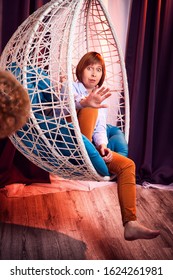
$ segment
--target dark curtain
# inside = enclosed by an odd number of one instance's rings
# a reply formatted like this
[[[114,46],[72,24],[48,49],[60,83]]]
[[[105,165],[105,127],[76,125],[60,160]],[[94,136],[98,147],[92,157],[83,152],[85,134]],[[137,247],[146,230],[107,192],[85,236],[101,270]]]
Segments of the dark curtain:
[[[49,182],[49,173],[41,169],[32,163],[24,157],[21,153],[17,151],[8,138],[0,140],[0,188],[8,184],[17,183],[22,183],[27,184],[43,182]],[[38,8],[50,1],[42,0],[0,0],[0,53],[2,52],[5,46],[12,35],[21,23],[32,13]]]
[[[163,184],[167,185],[173,182],[173,140],[172,136],[173,122],[172,112],[173,104],[173,50],[172,45],[173,23],[173,0],[133,0],[131,13],[131,17],[127,44],[126,63],[130,95],[131,118],[130,127],[129,152],[129,156],[135,161],[137,170],[137,182],[140,183],[147,181],[151,183]]]
[[[23,21],[32,13],[40,7],[48,2],[50,2],[50,0],[0,0],[0,53],[2,52],[6,44],[16,30]]]

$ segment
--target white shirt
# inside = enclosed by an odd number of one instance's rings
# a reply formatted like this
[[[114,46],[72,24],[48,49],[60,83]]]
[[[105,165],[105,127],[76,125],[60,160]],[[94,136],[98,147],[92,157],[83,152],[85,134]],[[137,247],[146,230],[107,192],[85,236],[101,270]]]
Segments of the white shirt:
[[[107,145],[108,142],[106,128],[106,124],[107,108],[100,108],[98,111],[98,117],[96,123],[96,124],[93,135],[93,141],[97,148],[100,144],[104,144]],[[75,101],[76,109],[81,109],[82,107],[80,103],[81,99],[85,98],[88,94],[88,92],[87,90],[82,83],[78,82],[75,82],[72,84],[73,88]]]

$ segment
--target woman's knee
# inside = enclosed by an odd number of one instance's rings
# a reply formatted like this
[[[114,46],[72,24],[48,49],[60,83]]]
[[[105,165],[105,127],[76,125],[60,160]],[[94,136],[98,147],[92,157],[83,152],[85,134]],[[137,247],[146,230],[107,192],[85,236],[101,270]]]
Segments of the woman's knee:
[[[136,167],[134,161],[132,159],[128,158],[126,158],[126,168],[128,168],[134,171],[135,172]]]
[[[107,165],[110,172],[110,173],[114,174],[116,173],[118,174],[122,172],[122,171],[129,170],[130,173],[135,173],[135,164],[133,160],[131,159],[121,155],[115,152],[112,152],[113,156],[112,161],[109,163]]]

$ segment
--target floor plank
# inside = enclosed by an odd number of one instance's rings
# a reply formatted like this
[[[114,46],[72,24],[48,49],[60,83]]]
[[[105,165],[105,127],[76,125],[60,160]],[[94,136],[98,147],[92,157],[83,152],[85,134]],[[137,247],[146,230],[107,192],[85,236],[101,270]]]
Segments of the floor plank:
[[[121,219],[116,187],[107,186],[88,191],[72,191],[53,193],[42,195],[33,195],[28,197],[10,198],[6,196],[3,190],[0,191],[0,259],[14,259],[18,260],[25,259],[56,259],[81,260],[85,259],[92,260],[151,260],[173,260],[173,192],[164,190],[137,188],[137,212],[139,221],[151,228],[157,228],[161,230],[161,235],[155,239],[151,240],[139,240],[131,242],[123,240],[123,229]]]

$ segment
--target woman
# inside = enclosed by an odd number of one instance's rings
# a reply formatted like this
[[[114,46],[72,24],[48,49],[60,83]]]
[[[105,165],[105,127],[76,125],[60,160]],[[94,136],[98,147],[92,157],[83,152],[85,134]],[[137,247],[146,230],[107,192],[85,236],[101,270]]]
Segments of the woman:
[[[118,194],[122,217],[122,220],[124,228],[124,237],[126,240],[147,239],[151,239],[156,237],[161,233],[157,230],[151,230],[138,223],[136,215],[136,188],[135,165],[132,160],[110,149],[109,139],[107,137],[106,114],[106,109],[107,105],[102,102],[107,99],[111,94],[109,88],[101,87],[104,81],[106,72],[104,60],[100,54],[96,52],[89,52],[84,55],[79,62],[76,69],[76,74],[78,82],[74,83],[73,85],[76,107],[78,111],[78,118],[81,131],[88,139],[93,142],[106,163],[110,173],[117,175]]]

